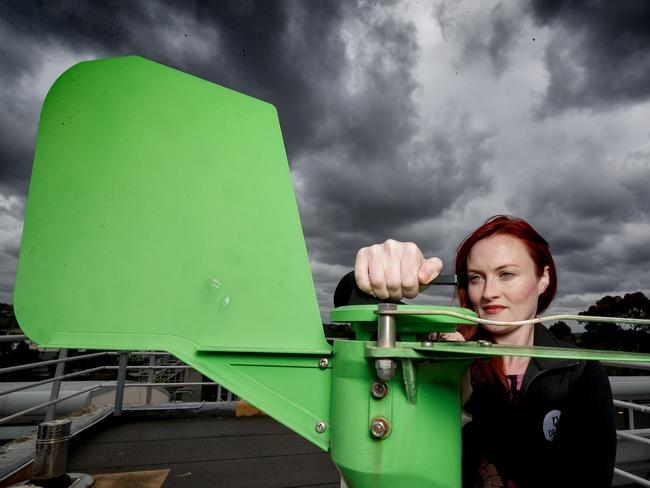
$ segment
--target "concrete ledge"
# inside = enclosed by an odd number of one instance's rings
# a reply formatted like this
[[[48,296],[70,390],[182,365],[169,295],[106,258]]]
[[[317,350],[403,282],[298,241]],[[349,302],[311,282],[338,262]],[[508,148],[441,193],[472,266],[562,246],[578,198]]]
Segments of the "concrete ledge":
[[[36,430],[32,434],[19,438],[0,447],[0,488],[3,488],[22,480],[29,478],[31,475],[31,464],[33,461],[35,452]],[[79,411],[60,418],[72,419],[71,436],[74,436],[78,434],[109,416],[113,413],[113,406],[90,406]]]

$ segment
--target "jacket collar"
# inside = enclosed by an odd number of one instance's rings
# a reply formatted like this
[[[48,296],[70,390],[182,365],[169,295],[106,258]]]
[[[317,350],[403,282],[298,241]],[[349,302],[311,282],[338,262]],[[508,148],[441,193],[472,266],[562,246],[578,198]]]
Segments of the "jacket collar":
[[[540,358],[532,358],[526,371],[524,381],[525,382],[542,371],[570,366],[576,363],[576,360],[572,359]],[[553,347],[573,347],[557,340],[547,328],[541,324],[535,324],[534,335],[534,346]]]

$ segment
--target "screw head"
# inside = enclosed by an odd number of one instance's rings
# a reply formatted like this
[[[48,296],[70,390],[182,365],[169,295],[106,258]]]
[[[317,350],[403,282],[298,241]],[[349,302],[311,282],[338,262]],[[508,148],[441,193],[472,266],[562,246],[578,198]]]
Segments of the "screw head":
[[[316,424],[315,429],[317,433],[324,433],[327,428],[327,426],[326,422],[322,421],[318,421]]]
[[[389,424],[387,420],[383,417],[376,417],[371,421],[370,428],[370,433],[373,438],[378,439],[382,439],[388,436],[389,430]]]
[[[422,341],[421,344],[422,347],[430,347],[434,346],[434,342],[429,340],[424,340],[426,341]]]
[[[387,395],[388,391],[388,386],[385,382],[380,380],[377,380],[372,383],[371,392],[372,396],[376,399],[382,399]]]
[[[486,340],[481,339],[477,341],[479,346],[485,347],[489,347],[493,345],[492,343]]]
[[[319,363],[319,365],[318,363],[320,369],[324,369],[328,367],[329,363],[329,359],[327,358],[320,358]]]

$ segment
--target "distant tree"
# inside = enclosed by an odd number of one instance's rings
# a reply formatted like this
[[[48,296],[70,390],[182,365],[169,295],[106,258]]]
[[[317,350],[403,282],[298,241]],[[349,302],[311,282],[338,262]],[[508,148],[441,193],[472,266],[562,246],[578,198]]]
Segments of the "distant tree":
[[[564,321],[558,321],[549,327],[550,332],[559,340],[565,342],[571,343],[575,343],[575,338],[571,329]]]
[[[580,336],[579,345],[587,348],[622,350],[630,352],[650,352],[650,327],[641,325],[632,325],[616,323],[595,322],[585,322],[585,332]],[[650,301],[641,291],[620,296],[606,296],[600,299],[586,310],[579,315],[611,317],[621,317],[645,319],[650,318]]]

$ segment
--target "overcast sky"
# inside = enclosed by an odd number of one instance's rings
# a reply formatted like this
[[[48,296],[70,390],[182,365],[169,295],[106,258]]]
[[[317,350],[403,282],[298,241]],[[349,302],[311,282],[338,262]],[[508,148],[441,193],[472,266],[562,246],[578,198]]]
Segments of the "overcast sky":
[[[338,279],[352,267],[357,248],[390,238],[416,241],[427,255],[440,255],[449,271],[456,246],[465,235],[493,214],[506,213],[524,217],[549,240],[559,269],[559,292],[551,312],[579,312],[604,295],[650,291],[650,1],[456,1],[440,2],[268,1],[196,2],[110,1],[21,2],[9,0],[0,3],[0,301],[11,303],[25,202],[40,107],[48,88],[63,71],[82,60],[135,53],[275,104],[278,108],[321,310],[326,318]],[[429,297],[429,301],[447,305],[448,298]]]

